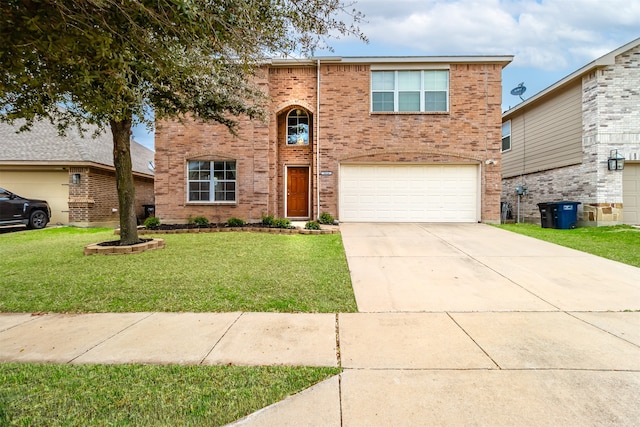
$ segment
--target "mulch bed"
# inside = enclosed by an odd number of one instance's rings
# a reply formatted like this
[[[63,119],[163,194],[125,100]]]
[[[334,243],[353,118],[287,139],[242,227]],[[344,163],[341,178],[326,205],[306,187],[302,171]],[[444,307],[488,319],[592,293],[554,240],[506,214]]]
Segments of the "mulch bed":
[[[226,224],[210,224],[206,226],[202,226],[195,224],[162,224],[157,227],[147,229],[143,227],[139,229],[139,234],[153,234],[174,233],[197,232],[243,231],[268,232],[272,233],[291,234],[339,234],[339,226],[326,226],[325,224],[321,230],[312,230],[302,229],[298,227],[294,227],[286,229],[282,228],[268,227],[260,223],[250,223],[242,226],[235,226],[231,227]],[[116,234],[119,234],[119,230],[116,230]]]

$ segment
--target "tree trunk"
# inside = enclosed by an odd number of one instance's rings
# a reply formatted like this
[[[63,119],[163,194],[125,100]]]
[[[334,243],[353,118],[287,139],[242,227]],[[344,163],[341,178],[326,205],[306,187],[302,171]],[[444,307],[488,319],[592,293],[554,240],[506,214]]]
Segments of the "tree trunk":
[[[120,245],[131,245],[139,242],[135,206],[135,189],[133,177],[130,147],[131,120],[115,121],[111,120],[110,125],[113,137],[113,155],[116,177],[116,181],[119,204],[120,232]]]

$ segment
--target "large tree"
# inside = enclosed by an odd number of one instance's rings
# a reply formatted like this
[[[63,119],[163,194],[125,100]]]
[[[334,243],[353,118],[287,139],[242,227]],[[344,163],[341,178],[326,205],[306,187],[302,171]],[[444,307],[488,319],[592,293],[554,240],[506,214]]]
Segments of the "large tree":
[[[327,47],[326,41],[333,36],[352,35],[365,40],[357,26],[362,16],[341,0],[1,0],[0,5],[0,68],[0,120],[12,123],[17,119],[24,119],[22,129],[27,131],[36,120],[46,119],[56,124],[62,133],[70,126],[96,125],[100,131],[110,127],[113,137],[113,149],[120,213],[120,244],[126,245],[138,242],[130,148],[131,127],[139,121],[153,127],[149,113],[153,111],[155,119],[192,117],[225,124],[233,131],[238,115],[259,118],[264,114],[264,95],[254,83],[253,77],[261,60],[272,55],[305,55],[317,48]]]

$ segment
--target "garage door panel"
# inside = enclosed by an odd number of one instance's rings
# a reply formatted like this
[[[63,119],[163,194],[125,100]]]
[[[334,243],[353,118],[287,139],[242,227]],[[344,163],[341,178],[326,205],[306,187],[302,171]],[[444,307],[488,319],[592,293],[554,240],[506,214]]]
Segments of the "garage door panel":
[[[21,196],[34,199],[42,199],[47,201],[50,205],[52,216],[50,219],[51,224],[69,224],[69,210],[68,206],[69,190],[69,176],[67,171],[59,171],[0,171],[0,186],[9,190]]]
[[[640,164],[632,163],[626,163],[623,172],[623,222],[627,224],[640,224]]]
[[[340,175],[340,220],[345,221],[410,222],[477,222],[478,187],[477,178],[477,165],[342,165]]]

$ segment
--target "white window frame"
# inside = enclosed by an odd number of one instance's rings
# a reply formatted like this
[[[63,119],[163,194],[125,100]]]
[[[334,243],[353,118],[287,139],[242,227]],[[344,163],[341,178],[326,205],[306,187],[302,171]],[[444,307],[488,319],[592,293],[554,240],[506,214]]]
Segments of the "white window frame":
[[[187,203],[194,204],[194,203],[217,204],[237,204],[238,181],[237,176],[237,160],[187,160],[186,177],[186,195]],[[200,179],[193,179],[191,175],[191,163],[209,163],[208,178]],[[202,190],[209,193],[209,199],[191,199],[191,183],[208,183],[208,190]],[[222,184],[225,186],[233,182],[233,200],[218,200],[216,198],[216,184]],[[215,163],[224,163],[222,171],[224,175],[222,179],[216,178],[215,174],[220,171],[215,169]],[[225,196],[232,192],[225,189],[224,192]],[[233,172],[233,178],[229,178],[228,173]],[[198,169],[198,171],[204,171],[207,169]],[[228,166],[233,163],[233,168]]]
[[[501,152],[511,151],[512,147],[512,131],[511,120],[508,120],[502,124],[502,129],[501,134],[502,132],[501,145]],[[508,138],[509,142],[509,144],[508,148],[504,148],[504,143],[506,138]],[[505,126],[508,127],[508,132],[506,135],[505,132]]]
[[[392,69],[377,68],[371,70],[370,89],[370,110],[372,114],[407,113],[415,113],[440,114],[449,113],[450,109],[450,74],[449,69],[441,69],[437,68],[433,69]],[[435,91],[426,89],[425,80],[425,73],[436,72],[446,73],[447,81],[446,90],[444,90],[446,98],[446,105],[444,110],[428,111],[426,108],[426,94],[430,92],[444,92],[440,90]],[[420,105],[419,110],[413,111],[400,111],[399,94],[405,92],[419,92],[420,96]],[[420,72],[420,85],[419,89],[409,90],[400,90],[399,85],[399,73],[404,72]],[[374,89],[373,84],[373,75],[380,72],[392,72],[394,76],[394,85],[393,89]],[[393,111],[389,110],[374,111],[374,93],[393,93]]]

